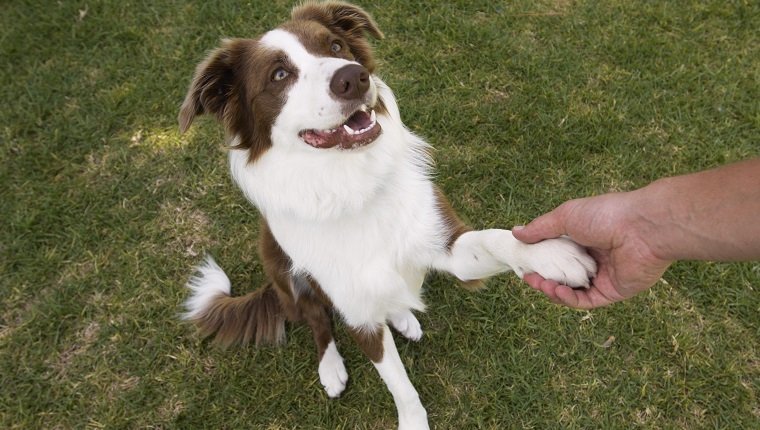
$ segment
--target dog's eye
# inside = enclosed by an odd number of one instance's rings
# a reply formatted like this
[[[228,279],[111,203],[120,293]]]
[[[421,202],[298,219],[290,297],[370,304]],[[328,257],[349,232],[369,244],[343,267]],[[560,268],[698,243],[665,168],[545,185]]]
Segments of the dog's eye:
[[[342,46],[340,42],[334,41],[331,46],[331,50],[333,53],[337,53],[341,51],[342,50]]]
[[[275,81],[280,81],[288,77],[290,73],[286,70],[283,68],[278,68],[273,72],[272,76],[272,80]]]

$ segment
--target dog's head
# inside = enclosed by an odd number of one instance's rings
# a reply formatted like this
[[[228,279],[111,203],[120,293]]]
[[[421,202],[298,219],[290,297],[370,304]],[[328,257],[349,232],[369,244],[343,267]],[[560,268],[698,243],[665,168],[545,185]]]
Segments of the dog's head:
[[[273,145],[302,146],[310,150],[352,149],[372,143],[382,132],[375,116],[384,112],[372,74],[376,66],[365,34],[381,39],[382,34],[370,16],[359,7],[341,2],[308,3],[293,9],[291,20],[256,39],[227,39],[198,66],[179,114],[180,132],[186,131],[196,116],[205,113],[215,115],[239,148],[249,149],[252,162]]]

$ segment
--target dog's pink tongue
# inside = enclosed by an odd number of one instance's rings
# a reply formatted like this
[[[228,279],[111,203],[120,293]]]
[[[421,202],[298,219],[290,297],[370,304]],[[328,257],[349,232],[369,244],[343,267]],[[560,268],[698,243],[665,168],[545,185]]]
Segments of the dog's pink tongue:
[[[314,130],[309,130],[304,132],[302,136],[306,142],[312,146],[319,148],[330,148],[340,144],[339,136],[340,131],[329,132]]]
[[[344,149],[353,149],[370,143],[376,139],[381,132],[381,127],[377,122],[373,123],[371,114],[362,111],[358,111],[351,116],[340,126],[332,130],[316,130],[312,129],[303,131],[299,134],[306,143],[316,148],[332,148],[338,146]],[[352,129],[348,131],[345,127]]]
[[[344,123],[354,131],[358,131],[366,128],[370,126],[372,122],[370,115],[366,112],[362,111],[357,111]]]

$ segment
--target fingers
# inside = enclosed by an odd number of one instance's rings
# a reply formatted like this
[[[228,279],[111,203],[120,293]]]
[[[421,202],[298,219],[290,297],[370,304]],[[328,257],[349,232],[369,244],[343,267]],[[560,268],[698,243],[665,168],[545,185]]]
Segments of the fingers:
[[[577,290],[564,285],[561,285],[555,281],[546,279],[535,273],[525,275],[524,280],[533,288],[542,292],[553,303],[579,309],[590,309],[608,305],[612,303],[613,301],[604,296],[594,287],[588,290]]]
[[[557,287],[560,285],[556,282],[551,280],[547,280],[535,273],[525,275],[524,280],[533,288],[543,293],[551,301],[556,304],[565,304],[557,297]]]
[[[524,274],[523,280],[527,283],[533,288],[539,290],[540,290],[541,283],[546,280],[542,277],[542,276],[536,273],[529,273],[525,275]]]
[[[581,298],[576,295],[574,290],[569,287],[559,284],[555,281],[551,280],[543,280],[538,289],[547,296],[552,303],[563,305],[574,308],[588,308],[581,305],[582,301]]]
[[[514,237],[521,241],[529,244],[538,242],[545,239],[554,238],[567,234],[565,223],[564,211],[565,204],[548,213],[540,216],[532,221],[528,225],[515,227],[512,231]]]

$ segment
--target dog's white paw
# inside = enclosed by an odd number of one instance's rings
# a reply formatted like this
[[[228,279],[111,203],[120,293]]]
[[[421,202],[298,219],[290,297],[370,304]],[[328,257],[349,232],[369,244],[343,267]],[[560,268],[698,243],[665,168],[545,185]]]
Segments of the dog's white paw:
[[[590,279],[595,275],[597,268],[596,263],[593,258],[589,256],[585,249],[565,236],[554,239],[549,239],[535,244],[527,245],[522,260],[522,264],[514,271],[520,276],[529,273],[537,273],[546,279],[550,279],[571,287],[588,287]]]
[[[319,364],[318,370],[320,381],[329,397],[334,398],[338,397],[344,391],[348,379],[348,375],[341,356],[338,351],[334,341],[331,341],[328,346]]]
[[[390,324],[401,334],[406,338],[413,341],[419,341],[424,333],[419,322],[410,310],[397,314],[391,315],[389,319]]]
[[[428,430],[429,426],[427,417],[427,413],[424,407],[420,404],[416,405],[407,405],[403,411],[399,409],[399,423],[398,430]]]

